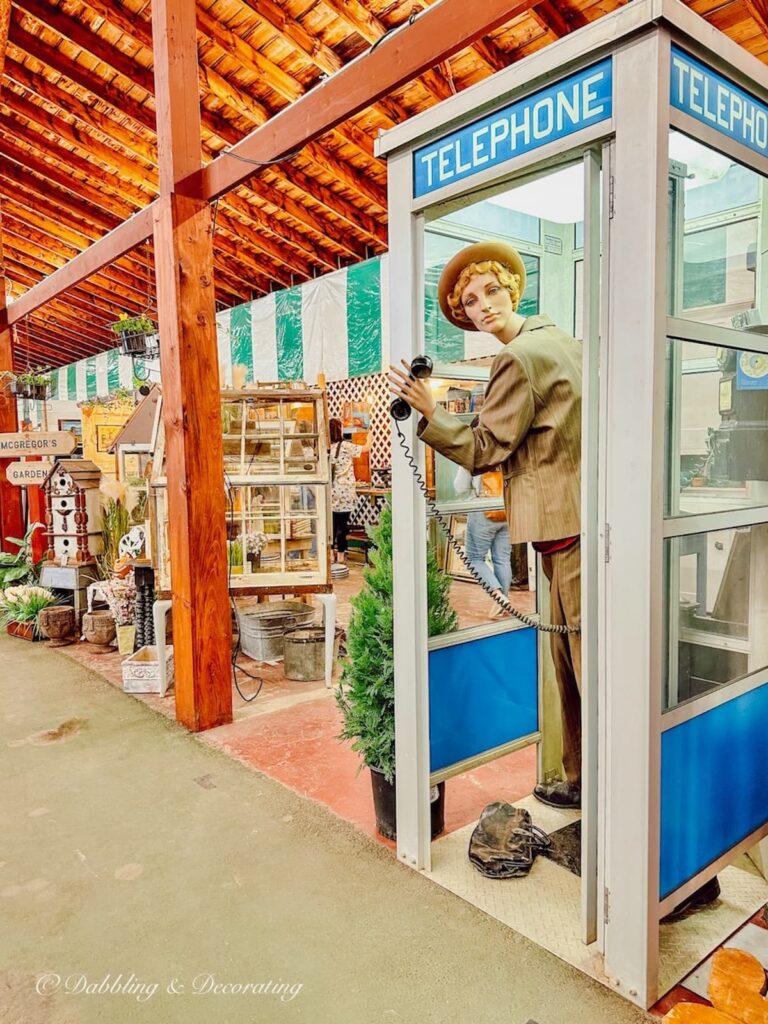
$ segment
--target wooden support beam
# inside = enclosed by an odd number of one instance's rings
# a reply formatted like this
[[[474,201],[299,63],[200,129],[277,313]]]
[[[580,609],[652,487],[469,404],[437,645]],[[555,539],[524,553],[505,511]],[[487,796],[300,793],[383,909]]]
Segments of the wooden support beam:
[[[8,35],[10,20],[11,4],[10,0],[0,0],[0,77],[3,74],[8,40]]]
[[[200,115],[197,91],[188,89],[197,69],[194,0],[154,0],[152,9],[161,197],[153,207],[163,388],[175,656],[176,718],[194,732],[232,721],[231,620],[228,592],[223,453],[213,277],[214,271],[211,209],[205,199],[192,199],[176,194],[177,182],[201,167]]]
[[[9,483],[6,477],[6,470],[11,460],[0,460],[0,546],[2,550],[14,552],[17,548],[6,543],[5,537],[23,537],[24,527],[20,489]],[[3,252],[2,220],[0,216],[0,372],[13,371],[12,333],[7,314],[5,279],[5,266]],[[18,428],[16,400],[4,383],[0,384],[0,432],[15,432]]]
[[[465,0],[441,0],[410,24],[386,39],[373,51],[347,65],[335,75],[280,112],[232,148],[232,153],[244,160],[267,161],[274,160],[317,138],[387,94],[528,8],[530,0],[487,0],[482,4],[467,5]],[[205,168],[190,175],[179,187],[185,194],[211,199],[223,194],[251,175],[239,160],[224,152]]]

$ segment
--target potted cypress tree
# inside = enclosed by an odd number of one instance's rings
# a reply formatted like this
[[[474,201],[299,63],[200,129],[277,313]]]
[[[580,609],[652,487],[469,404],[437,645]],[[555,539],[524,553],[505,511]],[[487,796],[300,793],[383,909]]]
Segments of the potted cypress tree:
[[[382,510],[378,526],[367,530],[374,546],[370,554],[371,565],[364,573],[364,587],[352,601],[353,611],[347,638],[348,657],[335,697],[343,717],[343,730],[338,738],[352,741],[352,748],[362,756],[362,764],[370,769],[378,831],[388,838],[395,838],[395,737],[394,704],[392,514],[388,500]],[[449,603],[450,578],[439,570],[434,552],[430,548],[427,561],[428,631],[430,636],[448,632],[456,627],[457,617]],[[432,797],[432,834],[437,836],[443,827],[444,783],[440,783]]]

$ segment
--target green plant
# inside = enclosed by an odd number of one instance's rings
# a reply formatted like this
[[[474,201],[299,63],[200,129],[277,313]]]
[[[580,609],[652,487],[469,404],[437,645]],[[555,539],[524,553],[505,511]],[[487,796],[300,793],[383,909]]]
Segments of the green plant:
[[[338,738],[352,741],[352,749],[362,755],[362,764],[381,770],[390,784],[394,780],[395,768],[392,526],[392,510],[388,500],[382,509],[378,526],[367,530],[375,546],[370,553],[371,568],[364,571],[364,589],[351,601],[353,609],[347,637],[348,658],[335,697],[343,716],[343,730]],[[457,617],[449,603],[450,578],[439,570],[434,552],[430,547],[427,560],[428,632],[432,636],[448,632],[456,628]]]
[[[50,368],[41,368],[30,369],[24,372],[18,374],[7,370],[0,373],[0,380],[7,380],[9,385],[16,385],[17,388],[50,388],[52,381]]]
[[[33,585],[22,585],[14,587],[8,587],[0,592],[0,625],[6,626],[12,623],[32,623],[36,635],[41,635],[37,622],[38,611],[57,603],[58,600],[52,591],[42,587]]]
[[[243,567],[243,549],[241,541],[240,539],[229,541],[229,565],[233,567]]]
[[[44,528],[41,522],[34,522],[29,525],[22,539],[10,537],[6,537],[6,542],[18,546],[17,553],[0,552],[0,588],[4,588],[13,583],[28,583],[35,582],[39,576],[40,562],[36,563],[33,558],[32,549],[32,537],[36,530]]]
[[[119,335],[129,332],[136,333],[153,334],[156,330],[155,325],[151,319],[145,315],[140,315],[131,317],[126,313],[121,313],[118,320],[110,325],[113,332]]]
[[[108,580],[113,574],[119,555],[119,540],[131,529],[130,516],[126,507],[120,499],[110,498],[102,509],[102,529],[103,549],[97,560],[102,579]]]
[[[97,406],[111,408],[128,404],[133,404],[134,400],[134,393],[132,389],[120,386],[113,391],[106,395],[98,396],[80,401],[77,406],[82,410],[91,410]]]

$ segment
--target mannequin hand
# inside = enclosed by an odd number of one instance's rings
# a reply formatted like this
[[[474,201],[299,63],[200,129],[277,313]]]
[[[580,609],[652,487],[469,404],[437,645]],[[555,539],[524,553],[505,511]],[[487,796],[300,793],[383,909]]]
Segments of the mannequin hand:
[[[410,376],[410,363],[402,360],[402,365],[406,368],[406,372],[390,364],[389,384],[393,396],[403,399],[407,404],[420,413],[429,421],[435,410],[436,404],[429,386],[425,381]]]

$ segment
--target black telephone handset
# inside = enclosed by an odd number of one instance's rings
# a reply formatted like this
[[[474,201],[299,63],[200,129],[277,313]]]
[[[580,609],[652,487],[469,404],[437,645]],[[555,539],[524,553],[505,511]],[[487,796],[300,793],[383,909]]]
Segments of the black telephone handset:
[[[418,379],[426,379],[432,374],[433,364],[431,358],[425,355],[414,357],[411,364],[410,377]],[[411,413],[411,408],[406,401],[400,398],[396,398],[391,402],[390,409],[390,413],[393,418],[400,421],[407,420]]]

